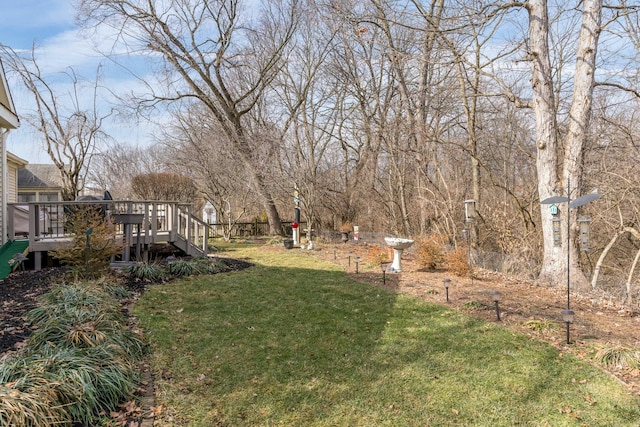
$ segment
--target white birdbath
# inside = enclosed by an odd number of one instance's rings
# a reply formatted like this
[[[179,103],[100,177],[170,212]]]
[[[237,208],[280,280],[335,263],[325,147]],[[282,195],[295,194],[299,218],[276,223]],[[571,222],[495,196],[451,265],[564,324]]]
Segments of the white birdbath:
[[[414,240],[402,238],[392,237],[387,237],[384,239],[388,246],[392,247],[394,251],[394,256],[392,264],[389,270],[391,272],[401,272],[401,258],[403,250],[411,246],[414,242]]]

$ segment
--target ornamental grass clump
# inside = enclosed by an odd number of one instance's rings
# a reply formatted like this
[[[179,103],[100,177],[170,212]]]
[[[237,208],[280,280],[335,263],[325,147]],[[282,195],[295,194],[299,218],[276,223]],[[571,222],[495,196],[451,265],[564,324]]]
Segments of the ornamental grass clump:
[[[76,283],[56,286],[42,297],[38,306],[27,314],[29,320],[36,325],[45,323],[51,319],[55,319],[59,323],[76,323],[83,320],[106,316],[119,320],[123,319],[119,304],[106,290],[90,283]]]
[[[636,368],[640,367],[640,350],[636,348],[633,348],[620,345],[612,345],[601,349],[596,353],[595,358],[598,362],[610,368]]]
[[[146,346],[141,336],[127,327],[127,321],[116,302],[117,298],[106,289],[118,289],[105,282],[59,285],[42,298],[41,305],[27,314],[34,328],[34,332],[20,352],[0,362],[0,425],[14,426],[97,425],[104,414],[115,410],[119,404],[132,398],[138,382],[137,365],[146,351]]]
[[[167,279],[168,274],[165,268],[159,264],[140,262],[129,265],[123,269],[123,272],[130,277],[135,279],[152,282],[161,282]]]
[[[126,327],[126,319],[120,309],[114,297],[103,289],[93,284],[76,284],[58,286],[44,296],[41,305],[27,313],[26,317],[33,325],[35,329],[28,342],[31,349],[37,350],[49,346],[51,342],[65,347],[86,348],[102,345],[110,346],[135,358],[140,357],[144,352],[144,346],[141,339],[130,329]]]
[[[192,260],[192,261],[197,267],[199,274],[214,274],[222,272],[228,269],[226,266],[221,260],[204,257],[200,257]]]
[[[56,413],[55,408],[63,408],[65,413],[57,414],[58,423],[74,421],[83,425],[93,425],[102,412],[113,410],[119,403],[132,397],[137,383],[137,375],[133,364],[124,359],[113,356],[113,352],[100,348],[82,349],[45,347],[42,351],[24,354],[23,357],[10,359],[0,365],[0,379],[20,388],[22,394],[21,398],[28,401],[27,396],[33,396],[48,403],[48,408],[38,408],[42,418],[51,417],[50,413]],[[3,425],[32,425],[28,424],[0,424]],[[3,408],[5,402],[0,402]]]
[[[6,361],[0,364],[0,426],[19,426],[48,427],[54,425],[68,425],[71,420],[68,412],[61,406],[53,389],[58,383],[54,381],[37,376],[30,376],[22,374],[18,375],[10,371]]]
[[[172,262],[168,264],[168,268],[169,274],[180,277],[185,276],[189,276],[203,273],[196,263],[189,260],[184,260],[180,259]]]

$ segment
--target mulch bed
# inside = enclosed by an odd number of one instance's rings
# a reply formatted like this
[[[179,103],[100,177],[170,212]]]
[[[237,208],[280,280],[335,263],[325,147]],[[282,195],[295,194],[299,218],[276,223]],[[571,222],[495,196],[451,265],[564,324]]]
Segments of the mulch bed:
[[[24,346],[24,342],[31,332],[31,328],[28,322],[23,317],[25,313],[37,306],[38,298],[50,290],[57,280],[61,279],[65,269],[59,268],[50,268],[37,271],[13,272],[0,283],[0,303],[1,307],[0,316],[0,355],[10,350],[16,350]]]

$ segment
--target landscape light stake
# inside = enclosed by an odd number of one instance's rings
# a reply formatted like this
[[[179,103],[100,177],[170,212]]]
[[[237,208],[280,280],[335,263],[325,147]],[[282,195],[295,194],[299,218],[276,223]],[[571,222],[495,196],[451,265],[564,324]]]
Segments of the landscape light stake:
[[[386,273],[389,263],[381,263],[380,265],[383,277],[383,285],[386,285]]]
[[[571,193],[570,181],[568,178],[566,192],[567,196],[555,196],[544,199],[539,203],[553,205],[560,203],[568,203],[567,214],[567,231],[566,246],[567,255],[566,259],[567,281],[567,306],[566,310],[563,310],[563,319],[570,319],[565,321],[567,324],[567,344],[569,344],[569,325],[573,320],[575,314],[570,308],[570,231],[571,227],[570,218],[570,213],[572,208],[577,208],[587,204],[599,198],[600,194],[596,193],[592,193],[581,196],[572,201],[570,197]]]
[[[570,325],[573,321],[575,316],[575,313],[571,310],[562,310],[561,315],[562,315],[562,319],[566,324],[566,343],[570,345]]]
[[[497,320],[497,321],[501,321],[499,306],[499,302],[501,295],[500,291],[495,290],[491,291],[491,295],[493,302],[494,300],[495,305]]]
[[[360,258],[359,256],[355,256],[354,258],[355,266],[355,273],[358,274],[359,272],[359,262]]]
[[[449,284],[451,281],[450,279],[446,278],[442,280],[442,281],[445,287],[446,302],[448,303],[449,301]]]

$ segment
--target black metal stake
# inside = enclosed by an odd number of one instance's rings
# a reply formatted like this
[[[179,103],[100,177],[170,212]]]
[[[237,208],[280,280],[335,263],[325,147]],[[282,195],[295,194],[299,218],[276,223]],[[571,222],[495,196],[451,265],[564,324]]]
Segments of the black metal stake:
[[[499,301],[496,300],[495,302],[495,306],[496,310],[497,321],[501,321],[500,314],[499,305]]]
[[[450,279],[446,278],[442,280],[445,286],[446,300],[447,304],[449,301],[449,284],[451,281]]]
[[[571,191],[570,180],[568,177],[567,181],[566,196],[554,196],[543,200],[539,203],[552,205],[559,203],[567,203],[567,213],[566,248],[567,252],[566,256],[567,302],[567,306],[566,310],[563,310],[563,316],[566,315],[570,317],[566,320],[567,326],[567,344],[570,344],[569,333],[569,324],[573,319],[574,314],[570,307],[570,272],[571,266],[570,259],[570,246],[571,216],[570,214],[572,209],[585,205],[599,198],[600,194],[596,193],[592,193],[581,196],[572,201],[571,198]]]

